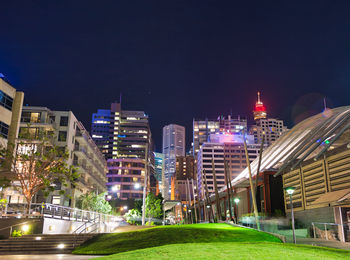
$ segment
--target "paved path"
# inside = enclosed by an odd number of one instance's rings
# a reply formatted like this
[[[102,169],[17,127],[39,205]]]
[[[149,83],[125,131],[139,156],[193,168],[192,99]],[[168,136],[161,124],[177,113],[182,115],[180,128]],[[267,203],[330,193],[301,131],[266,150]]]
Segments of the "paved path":
[[[345,243],[337,241],[329,241],[321,239],[307,238],[298,238],[297,236],[296,240],[297,244],[306,244],[310,245],[328,247],[341,249],[350,250],[350,243]],[[292,237],[287,236],[286,238],[286,242],[288,243],[292,243],[293,242]]]
[[[42,254],[38,255],[0,255],[0,260],[40,260],[71,260],[69,259],[76,260],[82,260],[95,258],[100,256],[82,255],[62,254]]]

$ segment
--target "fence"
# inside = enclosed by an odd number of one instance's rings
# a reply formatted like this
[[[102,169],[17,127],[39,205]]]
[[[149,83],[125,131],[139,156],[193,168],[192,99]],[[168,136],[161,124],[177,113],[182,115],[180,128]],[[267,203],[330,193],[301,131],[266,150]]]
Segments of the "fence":
[[[347,235],[349,232],[349,226],[347,225],[343,225],[332,223],[331,223],[312,222],[313,237],[332,241],[336,241],[347,242],[348,240]]]

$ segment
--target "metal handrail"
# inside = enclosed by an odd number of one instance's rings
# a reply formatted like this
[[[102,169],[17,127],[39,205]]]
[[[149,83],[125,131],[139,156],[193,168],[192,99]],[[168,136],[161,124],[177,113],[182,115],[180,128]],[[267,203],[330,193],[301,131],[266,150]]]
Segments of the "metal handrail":
[[[81,234],[87,227],[86,226],[87,223],[85,222],[75,230],[71,233],[74,234]],[[77,232],[80,228],[84,226],[85,224],[85,229],[84,228],[81,232],[77,233]],[[93,224],[97,224],[96,223],[95,221],[100,217],[96,217],[96,218],[92,220]]]

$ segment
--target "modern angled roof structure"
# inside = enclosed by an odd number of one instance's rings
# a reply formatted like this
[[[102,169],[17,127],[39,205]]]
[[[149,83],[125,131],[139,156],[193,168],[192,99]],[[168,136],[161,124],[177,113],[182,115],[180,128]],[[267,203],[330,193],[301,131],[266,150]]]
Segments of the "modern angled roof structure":
[[[276,171],[276,176],[286,171],[292,170],[299,166],[302,162],[313,158],[316,160],[322,156],[326,152],[341,146],[347,145],[350,141],[350,105],[333,109],[327,109],[323,112],[314,116],[310,117],[299,123],[290,130],[282,135],[279,139],[263,152],[261,161],[260,172],[269,170]],[[244,181],[249,177],[248,168],[245,168],[232,182],[233,187]],[[259,157],[251,163],[251,168],[252,176],[256,175]]]

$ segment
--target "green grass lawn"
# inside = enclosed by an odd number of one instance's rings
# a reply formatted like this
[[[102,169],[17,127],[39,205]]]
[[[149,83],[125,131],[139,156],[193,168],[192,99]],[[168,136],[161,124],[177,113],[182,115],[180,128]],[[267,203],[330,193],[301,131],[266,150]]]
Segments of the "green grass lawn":
[[[163,259],[289,259],[350,259],[350,251],[302,245],[284,244],[277,238],[269,234],[239,227],[235,227],[225,224],[196,224],[194,225],[170,226],[164,226],[123,233],[105,234],[97,237],[87,242],[78,248],[74,250],[73,254],[110,255],[100,259],[150,259],[154,260]]]
[[[220,242],[218,243],[205,243],[197,244],[193,243],[187,244],[175,244],[126,252],[104,257],[97,259],[126,259],[124,260],[147,259],[159,260],[166,259],[215,259],[219,260],[224,259],[241,259],[262,260],[267,259],[290,260],[300,260],[313,259],[318,260],[325,259],[329,260],[334,259],[350,259],[350,251],[341,250],[307,246],[303,246],[290,244],[270,243],[238,243]]]
[[[169,226],[162,226],[136,231],[121,233],[105,234],[91,240],[74,250],[74,254],[91,254],[102,255],[111,254],[164,245],[184,243],[201,243],[224,242],[280,242],[279,239],[271,235],[265,233],[238,227],[233,227],[226,224],[195,224],[193,225]]]

